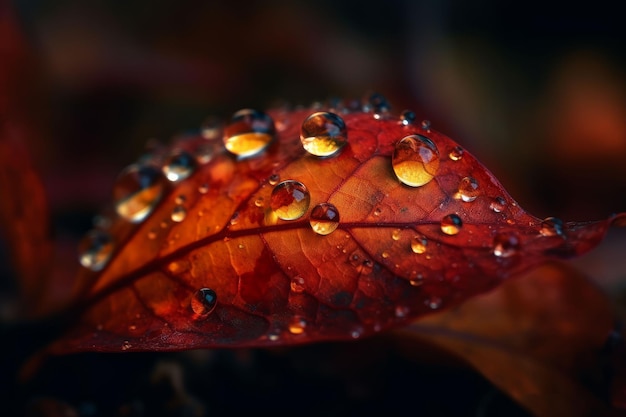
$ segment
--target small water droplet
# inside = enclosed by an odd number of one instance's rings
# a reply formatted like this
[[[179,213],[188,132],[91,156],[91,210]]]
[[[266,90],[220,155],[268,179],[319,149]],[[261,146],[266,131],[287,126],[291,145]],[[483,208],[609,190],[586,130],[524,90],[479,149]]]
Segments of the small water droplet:
[[[171,220],[178,223],[178,222],[182,222],[185,218],[187,213],[186,209],[182,206],[178,205],[180,206],[175,206],[171,214]]]
[[[132,344],[127,340],[126,340],[122,343],[121,350],[124,351],[128,350],[132,348]]]
[[[115,203],[116,213],[126,220],[134,223],[138,223],[144,220],[152,211],[161,198],[163,190],[163,186],[161,172],[156,167],[148,165],[131,165],[122,171],[116,180],[113,190],[113,196]]]
[[[362,101],[362,111],[367,112],[373,113],[375,118],[381,118],[385,114],[389,112],[390,106],[387,100],[384,96],[379,93],[374,92],[372,93],[366,94]]]
[[[441,224],[441,228],[442,232],[448,235],[455,235],[459,233],[462,227],[462,220],[458,215],[453,213],[446,216],[442,219]]]
[[[208,116],[203,122],[201,126],[201,136],[205,139],[210,141],[219,139],[222,135],[222,124],[220,120],[215,116]]]
[[[336,230],[339,224],[339,213],[336,207],[329,203],[320,203],[313,208],[310,215],[310,225],[314,232],[321,235],[327,235]]]
[[[175,198],[175,203],[179,205],[183,205],[186,200],[186,197],[184,195],[180,195]]]
[[[296,335],[300,335],[304,333],[307,326],[307,322],[304,318],[297,316],[293,316],[288,325],[288,329],[291,334]]]
[[[207,193],[209,189],[209,185],[206,183],[202,183],[198,188],[198,192],[201,194],[205,194]]]
[[[363,333],[363,328],[359,326],[359,327],[354,328],[350,333],[350,335],[353,339],[357,339],[361,337]]]
[[[176,182],[187,178],[192,174],[196,166],[196,161],[189,153],[182,151],[168,157],[164,164],[162,169],[164,174],[169,181]]]
[[[147,235],[148,239],[152,240],[156,239],[157,235],[157,233],[153,230],[151,230]]]
[[[217,295],[215,291],[209,288],[202,288],[194,293],[191,299],[190,305],[192,310],[194,314],[194,319],[203,319],[207,317],[215,310],[217,303]]]
[[[439,153],[435,144],[429,139],[421,135],[411,135],[405,137],[396,144],[392,159],[392,167],[398,179],[403,183],[412,187],[417,187],[425,185],[433,179],[437,172],[439,165]]]
[[[416,274],[415,277],[410,279],[410,281],[409,281],[411,286],[418,287],[422,285],[423,283],[423,275],[421,274]]]
[[[229,223],[231,224],[229,225],[236,225],[238,223],[239,213],[240,212],[234,212],[232,216]]]
[[[498,233],[494,238],[493,245],[493,252],[495,256],[502,257],[509,257],[515,255],[519,249],[520,245],[519,239],[517,235],[511,232]]]
[[[303,123],[301,130],[301,141],[305,150],[311,154],[316,156],[325,157],[333,155],[340,151],[347,142],[347,132],[345,124],[342,118],[333,113],[325,112],[319,112],[311,114]]]
[[[280,339],[280,335],[278,333],[274,332],[268,334],[268,338],[270,341],[274,341],[274,342],[279,340]]]
[[[456,161],[462,159],[464,153],[464,149],[459,146],[457,146],[451,150],[448,155],[451,160]]]
[[[475,200],[480,194],[478,182],[472,177],[465,177],[460,182],[458,190],[458,194],[461,200],[465,202],[471,202]]]
[[[416,119],[416,115],[413,111],[409,110],[405,110],[401,113],[400,117],[401,123],[406,126],[412,124]]]
[[[308,209],[310,202],[310,195],[304,184],[294,180],[287,180],[281,182],[275,186],[272,192],[270,200],[270,205],[275,214],[282,220],[294,220],[303,216]]]
[[[407,316],[409,313],[409,308],[406,306],[396,306],[395,311],[395,316],[399,318],[403,318]]]
[[[226,149],[230,152],[238,156],[243,158],[257,155],[268,147],[274,139],[275,131],[274,123],[270,116],[262,112],[250,109],[244,109],[235,113],[232,118],[230,123],[224,128],[224,141]]]
[[[506,201],[503,197],[499,196],[495,198],[494,199],[490,205],[490,209],[496,213],[499,213],[505,210],[506,206]]]
[[[412,238],[411,243],[411,249],[414,253],[418,254],[422,254],[425,253],[427,248],[428,242],[427,238],[421,235],[417,235]]]
[[[401,235],[401,230],[399,229],[394,229],[391,234],[392,240],[397,241],[400,239]]]
[[[280,176],[277,174],[273,174],[269,177],[268,181],[270,185],[276,185],[280,180]]]
[[[305,289],[305,281],[303,277],[297,276],[293,278],[292,279],[290,285],[291,290],[295,293],[302,293]]]
[[[558,218],[554,217],[547,217],[542,221],[541,226],[540,233],[544,236],[560,236],[564,237],[564,225],[562,220]]]
[[[264,202],[264,198],[260,196],[255,199],[254,204],[255,206],[260,208],[263,207]]]
[[[377,217],[381,215],[382,211],[382,209],[378,207],[374,210],[374,216],[378,216]]]
[[[434,310],[440,308],[443,302],[443,300],[439,297],[435,296],[431,296],[427,301],[427,303],[428,307]]]
[[[431,127],[431,122],[428,120],[422,120],[421,124],[421,128],[426,131],[429,132]]]
[[[109,261],[114,250],[114,244],[110,235],[104,231],[98,230],[90,230],[84,237],[79,244],[78,250],[80,265],[93,271],[98,271],[103,269]]]

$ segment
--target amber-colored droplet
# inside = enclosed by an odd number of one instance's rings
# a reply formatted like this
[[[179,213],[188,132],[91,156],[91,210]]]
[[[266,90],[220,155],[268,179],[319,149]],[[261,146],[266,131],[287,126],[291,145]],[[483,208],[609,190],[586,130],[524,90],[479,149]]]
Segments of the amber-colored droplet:
[[[519,239],[517,235],[511,232],[505,232],[497,234],[494,238],[493,247],[493,252],[495,256],[506,258],[515,255],[519,249],[520,245]]]
[[[441,228],[442,232],[448,235],[455,235],[459,233],[462,227],[462,220],[458,215],[453,213],[446,216],[442,219],[441,224]]]
[[[392,167],[398,179],[403,183],[410,186],[415,187],[423,186],[432,180],[435,176],[439,167],[439,153],[437,147],[431,140],[424,136],[420,135],[411,135],[402,139],[396,144],[392,158]]]
[[[413,237],[411,241],[411,249],[414,253],[418,254],[422,254],[426,252],[428,241],[425,236],[418,235]]]
[[[480,194],[478,183],[473,177],[466,177],[461,180],[458,189],[458,196],[462,201],[467,202],[471,202],[475,200]]]
[[[546,217],[542,222],[540,231],[541,235],[546,236],[564,236],[564,225],[562,220],[558,218],[554,217]]]
[[[166,178],[170,181],[175,182],[180,181],[190,176],[193,172],[196,166],[196,161],[189,153],[182,151],[169,156],[163,166],[162,170]]]
[[[283,220],[294,220],[303,216],[308,209],[310,202],[310,195],[304,184],[294,180],[286,180],[276,185],[273,190],[270,199],[270,206],[276,215]]]
[[[304,333],[307,326],[307,321],[303,318],[298,316],[294,316],[290,321],[288,327],[289,332],[294,335],[300,335]]]
[[[290,285],[291,290],[295,293],[302,293],[305,289],[305,282],[304,278],[300,276],[295,276],[297,277],[292,278]]]
[[[224,143],[227,150],[236,155],[243,158],[254,156],[266,149],[274,139],[275,133],[274,123],[270,116],[262,112],[250,109],[244,109],[235,113],[232,118],[230,123],[224,128]]]
[[[339,225],[339,213],[336,207],[329,203],[320,203],[313,208],[310,215],[310,224],[314,232],[321,235],[327,235],[336,230]]]
[[[454,161],[457,161],[463,158],[464,150],[461,146],[455,146],[449,153],[449,158]]]
[[[142,222],[153,210],[156,205],[160,200],[163,192],[163,185],[161,172],[156,167],[149,165],[131,165],[121,172],[114,185],[113,194],[117,214],[126,220],[135,223]]]
[[[171,220],[178,223],[183,221],[186,217],[187,213],[186,209],[184,207],[179,205],[174,207],[171,214]]]
[[[397,241],[400,239],[401,235],[401,230],[399,229],[394,229],[391,234],[392,240]]]
[[[114,245],[112,237],[106,232],[99,230],[91,230],[84,237],[79,244],[79,260],[82,266],[93,271],[98,271],[104,268],[112,256],[114,249]]]
[[[195,293],[192,297],[190,302],[192,311],[193,311],[195,319],[203,319],[207,317],[215,310],[217,303],[217,295],[213,289],[207,288],[202,288]]]
[[[345,124],[342,118],[333,113],[325,112],[319,112],[311,114],[303,123],[301,130],[301,141],[305,150],[311,154],[316,156],[325,157],[333,155],[339,152],[347,142],[347,132]]]

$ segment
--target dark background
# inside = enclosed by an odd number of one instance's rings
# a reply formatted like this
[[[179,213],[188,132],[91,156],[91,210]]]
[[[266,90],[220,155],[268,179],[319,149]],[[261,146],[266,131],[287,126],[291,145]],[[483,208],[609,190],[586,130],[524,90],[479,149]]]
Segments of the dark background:
[[[569,2],[427,1],[287,1],[213,2],[186,0],[174,2],[59,1],[14,1],[12,6],[31,53],[31,116],[40,134],[30,144],[36,166],[40,169],[50,199],[55,233],[68,251],[90,226],[93,215],[110,200],[110,191],[117,172],[138,156],[149,138],[167,142],[173,135],[198,128],[208,115],[226,117],[242,107],[262,108],[284,102],[306,105],[333,97],[359,98],[372,89],[385,95],[397,113],[408,107],[480,158],[526,210],[540,217],[552,215],[569,220],[601,219],[626,207],[626,29],[617,4],[597,2],[579,7]],[[407,408],[414,415],[490,416],[523,412],[478,375],[460,363],[426,349],[415,358],[399,355],[391,342],[384,338],[347,345],[322,345],[279,351],[224,351],[184,354],[80,355],[52,360],[29,386],[18,388],[10,403],[15,411],[30,403],[31,411],[58,406],[82,416],[125,415],[231,415],[236,412],[284,415],[349,415],[385,413]],[[617,299],[621,298],[625,266],[618,254],[625,238],[611,237],[597,256],[578,263]],[[10,300],[14,287],[9,269],[2,281],[3,297]],[[151,380],[165,365],[169,379]],[[180,371],[185,390],[170,381]],[[37,337],[23,334],[26,343],[37,344]]]

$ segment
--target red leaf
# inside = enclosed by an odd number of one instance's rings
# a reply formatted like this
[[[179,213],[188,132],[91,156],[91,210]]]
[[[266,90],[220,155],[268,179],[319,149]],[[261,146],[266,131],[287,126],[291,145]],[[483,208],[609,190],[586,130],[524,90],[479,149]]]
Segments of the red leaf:
[[[243,144],[227,140],[227,147],[243,156],[236,157],[215,140],[215,129],[205,132],[209,140],[199,136],[180,139],[168,150],[159,149],[141,160],[143,165],[124,171],[116,187],[118,217],[110,217],[111,225],[91,235],[82,245],[83,268],[76,280],[75,304],[66,309],[72,327],[52,348],[52,352],[150,350],[177,350],[204,347],[287,345],[334,339],[357,338],[407,323],[411,319],[456,304],[550,258],[564,258],[582,254],[600,241],[611,222],[622,215],[598,222],[564,223],[552,218],[544,222],[524,212],[495,179],[471,154],[427,125],[414,125],[412,118],[391,116],[380,101],[367,109],[342,113],[347,133],[347,145],[339,152],[323,158],[306,153],[299,138],[302,125],[312,111],[272,111],[278,138],[259,154],[248,147],[261,146],[273,133],[273,123],[262,114],[243,111],[224,132],[229,137],[243,132]],[[306,129],[340,136],[328,139],[330,144],[341,146],[342,123],[332,118],[307,120]],[[322,234],[315,233],[309,220],[331,219],[335,208],[339,218],[338,228],[332,232],[332,221],[316,226]],[[145,182],[141,192],[131,193],[137,175]],[[406,166],[406,160],[419,157],[426,163]],[[314,151],[328,154],[328,142]],[[246,132],[251,123],[256,133]],[[333,206],[313,208],[326,202]],[[160,176],[161,167],[169,180]]]

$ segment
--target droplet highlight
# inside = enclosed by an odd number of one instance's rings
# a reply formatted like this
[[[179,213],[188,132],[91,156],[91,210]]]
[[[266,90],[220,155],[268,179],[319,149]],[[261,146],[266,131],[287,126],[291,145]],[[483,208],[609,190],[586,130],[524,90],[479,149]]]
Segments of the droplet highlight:
[[[446,216],[442,219],[440,225],[442,232],[448,235],[455,235],[459,233],[462,227],[462,220],[458,215],[453,213]]]
[[[182,151],[169,156],[162,167],[162,171],[167,179],[172,182],[177,182],[187,178],[192,174],[196,166],[196,160],[189,153]]]
[[[217,303],[217,295],[215,291],[209,288],[203,288],[195,292],[191,299],[190,305],[192,310],[194,314],[194,319],[202,319],[206,318],[215,310]]]
[[[554,217],[546,217],[542,222],[540,231],[541,235],[548,237],[551,236],[560,236],[564,237],[564,225],[562,220],[558,218]]]
[[[115,203],[115,209],[118,215],[128,221],[135,223],[142,222],[153,210],[161,198],[163,191],[163,184],[161,180],[162,176],[160,170],[153,166],[149,165],[131,165],[121,172],[116,181],[113,190],[113,196]]]
[[[265,113],[256,110],[248,109],[244,109],[235,113],[230,122],[224,129],[224,143],[227,150],[236,155],[243,158],[250,157],[259,154],[269,146],[274,139],[275,135],[275,128],[274,123],[270,116]]]
[[[480,194],[478,182],[472,177],[466,177],[461,180],[458,189],[458,195],[461,200],[465,202],[471,202],[475,200]]]
[[[83,238],[80,242],[78,248],[80,265],[93,271],[100,271],[107,265],[114,251],[114,245],[112,237],[106,232],[99,230],[90,230]]]
[[[400,120],[402,125],[407,126],[414,123],[416,119],[416,115],[413,111],[409,110],[404,110],[401,114],[400,116]]]
[[[425,185],[432,180],[435,176],[439,167],[439,153],[437,147],[431,140],[424,136],[420,135],[411,135],[405,137],[396,144],[392,158],[392,167],[398,179],[403,183],[412,187],[417,187]]]
[[[279,219],[286,220],[295,220],[303,216],[309,208],[310,200],[310,195],[304,184],[294,180],[287,180],[281,182],[275,186],[272,192],[270,200],[270,206]]]
[[[316,156],[323,157],[331,156],[339,152],[347,143],[347,132],[345,124],[342,118],[333,113],[327,112],[319,112],[311,114],[303,123],[301,130],[301,142],[305,150],[311,154]]]
[[[336,207],[329,203],[320,203],[313,208],[310,215],[310,225],[314,232],[321,235],[328,235],[337,229],[339,225],[339,213]]]
[[[505,258],[510,257],[516,254],[520,247],[520,243],[519,239],[517,235],[511,232],[498,233],[494,238],[493,245],[493,252],[495,256]]]

